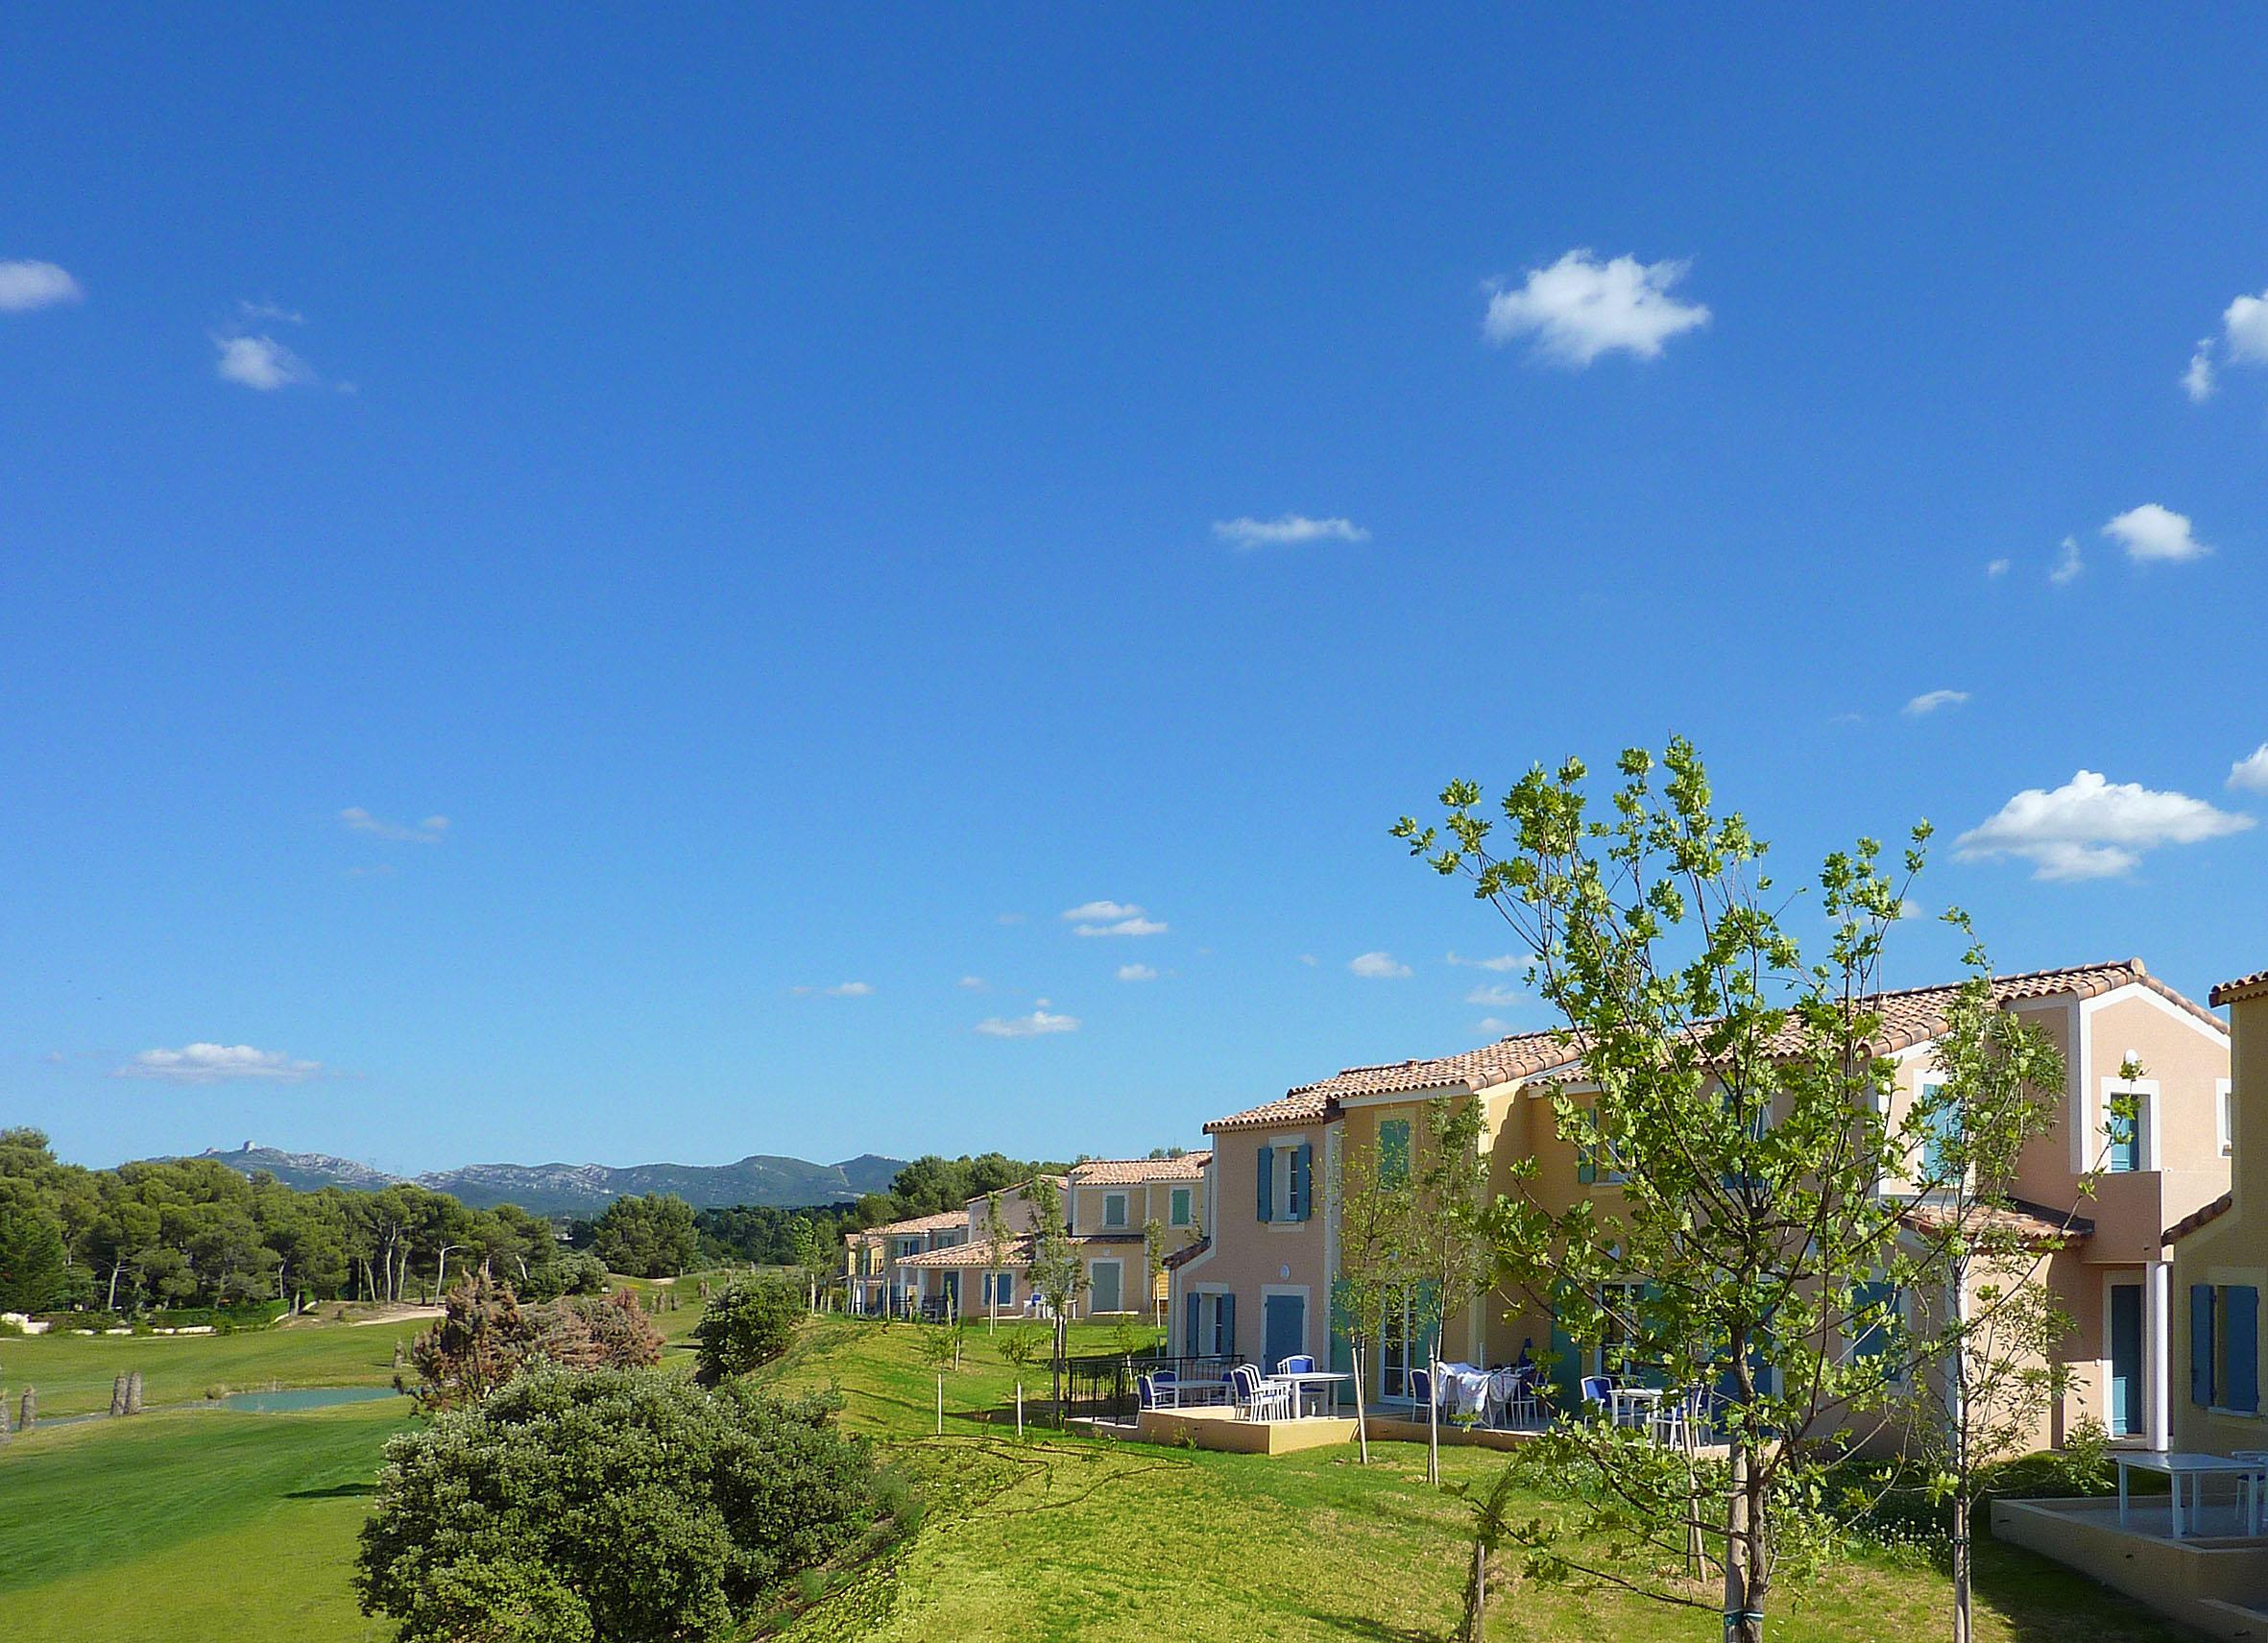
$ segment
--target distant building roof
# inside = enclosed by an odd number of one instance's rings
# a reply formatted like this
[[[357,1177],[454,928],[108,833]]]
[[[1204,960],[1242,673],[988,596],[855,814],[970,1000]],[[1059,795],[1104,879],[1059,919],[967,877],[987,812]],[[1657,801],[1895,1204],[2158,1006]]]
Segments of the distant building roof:
[[[2094,1235],[2093,1220],[2016,1198],[2005,1208],[1980,1206],[1974,1212],[1991,1224],[2015,1232],[2037,1244],[2056,1245],[2086,1241]],[[1925,1201],[1915,1203],[1900,1219],[1907,1224],[1924,1232],[1947,1231],[1953,1224],[1951,1217],[1941,1207]]]
[[[1128,1185],[1155,1182],[1193,1182],[1201,1180],[1213,1155],[1209,1149],[1164,1159],[1091,1160],[1073,1166],[1069,1181],[1075,1186]]]
[[[939,1249],[919,1252],[897,1261],[899,1268],[962,1269],[994,1269],[1025,1267],[1029,1263],[1031,1240],[1025,1237],[1011,1240],[1001,1246],[1001,1252],[996,1257],[992,1244],[981,1240]]]
[[[847,1236],[854,1239],[913,1234],[967,1225],[966,1210],[955,1210],[882,1223]]]

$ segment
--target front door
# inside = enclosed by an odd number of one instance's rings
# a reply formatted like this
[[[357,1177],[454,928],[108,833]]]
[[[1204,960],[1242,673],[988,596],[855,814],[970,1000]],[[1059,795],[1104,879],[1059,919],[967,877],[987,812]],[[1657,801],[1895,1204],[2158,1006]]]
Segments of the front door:
[[[2109,1426],[2111,1438],[2138,1436],[2144,1426],[2143,1291],[2139,1284],[2117,1284],[2111,1286],[2109,1334],[2111,1366]]]
[[[947,1312],[950,1316],[957,1317],[960,1313],[960,1274],[956,1271],[947,1271],[941,1274],[940,1291]]]
[[[1265,1341],[1263,1373],[1275,1373],[1285,1358],[1305,1352],[1305,1297],[1293,1294],[1267,1294],[1265,1299]]]

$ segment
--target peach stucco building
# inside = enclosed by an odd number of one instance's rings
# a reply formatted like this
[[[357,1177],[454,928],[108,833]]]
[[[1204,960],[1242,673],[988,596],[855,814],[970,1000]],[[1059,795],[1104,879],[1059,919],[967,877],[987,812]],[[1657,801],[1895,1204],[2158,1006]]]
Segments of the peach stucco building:
[[[2060,1233],[2041,1268],[2074,1319],[2072,1392],[2039,1436],[2051,1442],[2084,1414],[2096,1416],[2120,1440],[2163,1447],[2171,1423],[2170,1277],[2162,1243],[2166,1230],[2222,1195],[2231,1179],[2221,1117],[2229,1076],[2229,1033],[2219,1019],[2150,976],[2139,960],[1997,978],[1995,998],[2051,1038],[2066,1065],[2061,1120],[2025,1153],[2015,1191],[2028,1212]],[[1534,1192],[1554,1208],[1616,1189],[1557,1135],[1548,1091],[1583,1092],[1579,1071],[1554,1034],[1532,1032],[1454,1056],[1356,1068],[1208,1124],[1216,1148],[1207,1185],[1209,1240],[1171,1271],[1172,1342],[1183,1353],[1220,1353],[1266,1364],[1304,1351],[1347,1369],[1352,1355],[1333,1328],[1328,1300],[1336,1275],[1336,1208],[1327,1186],[1351,1148],[1407,1148],[1434,1097],[1479,1100],[1500,1187],[1516,1160],[1535,1159]],[[1505,1311],[1501,1303],[1471,1306],[1447,1319],[1440,1356],[1494,1365],[1511,1362],[1525,1345],[1556,1348],[1564,1379],[1601,1367],[1578,1363],[1547,1315]],[[1879,1000],[1901,1100],[1927,1084],[1954,986],[1888,993]],[[1406,1395],[1408,1368],[1423,1365],[1427,1348],[1404,1319],[1390,1321],[1367,1357],[1368,1396],[1391,1402]],[[2139,1119],[2130,1131],[2110,1115],[2117,1095],[2135,1096]],[[2130,1084],[2119,1074],[2131,1060],[2143,1070]],[[2087,1172],[2097,1173],[2091,1197],[2081,1191]]]

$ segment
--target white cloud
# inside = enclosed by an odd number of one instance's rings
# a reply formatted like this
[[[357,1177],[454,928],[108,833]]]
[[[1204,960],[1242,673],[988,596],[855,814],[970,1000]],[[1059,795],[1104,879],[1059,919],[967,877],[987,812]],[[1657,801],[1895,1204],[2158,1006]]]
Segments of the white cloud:
[[[1532,334],[1537,357],[1574,368],[1585,367],[1604,352],[1622,350],[1646,360],[1659,356],[1665,340],[1706,324],[1712,316],[1704,305],[1679,302],[1668,293],[1684,276],[1690,264],[1677,260],[1642,264],[1628,254],[1602,263],[1588,249],[1572,250],[1548,268],[1531,270],[1518,289],[1494,289],[1483,326],[1485,339],[1499,345]]]
[[[1085,937],[1121,936],[1147,936],[1167,933],[1167,923],[1148,919],[1141,906],[1108,900],[1096,900],[1066,910],[1059,916],[1068,921],[1077,921],[1074,934]]]
[[[2061,541],[2059,554],[2049,572],[2050,583],[2060,586],[2067,584],[2083,573],[2084,566],[2080,546],[2075,536],[2067,535]]]
[[[1507,1036],[1514,1030],[1512,1024],[1499,1018],[1491,1016],[1484,1018],[1475,1024],[1475,1031],[1490,1037],[1500,1037]]]
[[[2146,503],[2114,517],[2102,527],[2102,534],[2120,542],[2130,559],[2138,562],[2159,561],[2182,562],[2199,558],[2213,550],[2194,538],[2190,519],[2155,503]]]
[[[1366,979],[1396,979],[1409,977],[1412,972],[1409,966],[1398,961],[1386,952],[1375,951],[1363,954],[1348,962],[1347,968],[1353,975]]]
[[[1951,689],[1938,689],[1921,693],[1910,699],[1901,711],[1909,716],[1919,716],[1932,713],[1943,708],[1964,704],[1970,699],[1969,692]]]
[[[83,301],[84,290],[69,273],[52,262],[33,260],[0,261],[0,312],[27,312],[61,303]]]
[[[876,990],[872,984],[861,980],[850,980],[828,986],[818,987],[801,985],[791,988],[791,992],[798,996],[821,996],[842,998],[861,998],[871,996]]]
[[[2264,742],[2252,754],[2232,763],[2227,784],[2232,788],[2256,792],[2268,793],[2268,742]]]
[[[1986,565],[1986,573],[1989,578],[1999,578],[2008,574],[2012,568],[2014,561],[2005,557],[1992,559]]]
[[[2182,380],[2184,391],[2193,403],[2202,403],[2215,392],[2215,373],[2211,355],[2213,339],[2208,337],[2199,340]]]
[[[986,986],[986,982],[982,978],[973,975],[963,975],[956,983],[959,988],[970,990],[983,990]]]
[[[1137,906],[1100,898],[1065,910],[1059,917],[1070,922],[1114,920],[1140,915],[1143,909]]]
[[[249,323],[277,323],[302,326],[306,322],[302,313],[270,302],[254,302],[241,299],[238,304],[239,317]]]
[[[2117,876],[2134,868],[2144,852],[2161,845],[2194,843],[2244,831],[2255,825],[2251,817],[2229,812],[2178,792],[2151,790],[2135,784],[2109,784],[2101,774],[2081,769],[2066,785],[2053,790],[2024,789],[2008,801],[1997,813],[1955,840],[1957,859],[1977,860],[2012,856],[2033,861],[2037,880],[2064,881]]]
[[[212,339],[217,349],[216,371],[220,378],[266,393],[319,380],[314,369],[292,350],[267,335],[214,335]]]
[[[1300,954],[1298,957],[1298,962],[1307,967],[1315,967],[1318,965],[1319,961],[1314,954]]]
[[[995,1017],[979,1022],[974,1030],[982,1035],[1007,1039],[1024,1038],[1076,1031],[1080,1024],[1077,1018],[1064,1014],[1050,1013],[1043,1000],[1030,1014],[1006,1018]]]
[[[1264,520],[1248,517],[1215,521],[1211,527],[1215,537],[1241,549],[1302,544],[1319,541],[1366,542],[1371,533],[1341,517],[1316,519],[1288,512],[1272,519]]]
[[[1116,973],[1118,979],[1122,982],[1138,982],[1157,979],[1159,973],[1156,969],[1142,963],[1128,963],[1119,967]]]
[[[2268,365],[2268,290],[2259,296],[2240,295],[2230,303],[2223,316],[2224,336],[2229,359],[2233,362]]]
[[[240,1079],[296,1083],[315,1076],[324,1071],[318,1062],[295,1059],[280,1051],[263,1051],[248,1045],[228,1046],[199,1041],[178,1049],[154,1049],[140,1052],[125,1065],[114,1070],[113,1076],[199,1084]]]
[[[1508,973],[1515,969],[1532,970],[1533,959],[1508,954],[1481,958],[1464,957],[1452,951],[1446,954],[1445,960],[1449,965],[1472,967],[1498,974]]]
[[[1476,987],[1466,995],[1464,1002],[1469,1004],[1498,1008],[1508,1007],[1526,1002],[1524,995],[1514,988],[1501,984],[1486,984]]]
[[[350,807],[339,812],[339,818],[349,829],[392,841],[437,845],[445,838],[449,823],[445,815],[431,815],[413,826],[387,821],[359,807]]]

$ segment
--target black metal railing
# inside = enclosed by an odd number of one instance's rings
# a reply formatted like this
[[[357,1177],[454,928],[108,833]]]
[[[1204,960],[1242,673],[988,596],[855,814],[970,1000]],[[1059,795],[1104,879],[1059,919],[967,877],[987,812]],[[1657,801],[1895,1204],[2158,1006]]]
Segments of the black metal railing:
[[[1112,1353],[1067,1358],[1064,1364],[1064,1417],[1132,1420],[1139,1410],[1139,1379],[1144,1376],[1170,1372],[1179,1383],[1218,1382],[1242,1359],[1219,1355],[1179,1356]]]

